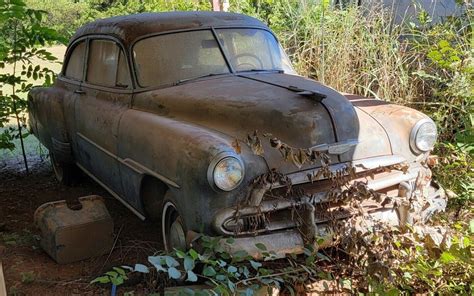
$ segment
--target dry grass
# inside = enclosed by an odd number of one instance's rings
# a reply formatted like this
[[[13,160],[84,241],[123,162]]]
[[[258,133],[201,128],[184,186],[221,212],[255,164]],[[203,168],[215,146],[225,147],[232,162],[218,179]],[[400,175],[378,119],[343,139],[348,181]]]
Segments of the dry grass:
[[[342,92],[355,93],[396,102],[408,102],[419,96],[420,88],[420,82],[409,75],[417,59],[413,53],[407,50],[405,43],[399,41],[402,35],[401,27],[392,24],[390,14],[382,9],[373,9],[369,11],[364,11],[355,7],[344,10],[322,10],[317,5],[304,11],[294,11],[295,15],[287,18],[293,20],[292,31],[281,32],[282,38],[300,74],[314,78]]]

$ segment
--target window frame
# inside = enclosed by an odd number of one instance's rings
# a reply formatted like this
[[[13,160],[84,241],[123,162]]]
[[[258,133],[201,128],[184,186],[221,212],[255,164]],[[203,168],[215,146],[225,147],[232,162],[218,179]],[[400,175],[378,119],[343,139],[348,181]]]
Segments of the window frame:
[[[95,34],[93,35],[88,35],[80,37],[71,42],[66,52],[66,57],[60,75],[58,75],[58,79],[66,82],[93,89],[103,90],[111,92],[122,93],[131,93],[136,87],[136,81],[133,69],[130,61],[131,61],[130,53],[120,39],[110,35],[105,35]],[[106,40],[113,41],[119,48],[121,50],[126,61],[127,71],[129,75],[130,83],[127,88],[104,86],[87,82],[86,78],[88,67],[90,42],[94,40]],[[65,76],[65,73],[69,60],[74,48],[82,41],[86,41],[86,52],[84,56],[84,66],[81,81],[75,80]]]
[[[218,38],[218,30],[222,30],[223,31],[227,29],[260,29],[260,30],[268,32],[275,40],[278,46],[282,46],[281,45],[278,39],[272,31],[266,29],[262,29],[258,27],[257,28],[253,27],[214,27],[213,30],[224,55],[227,55],[225,54],[224,45],[219,41],[222,40]],[[230,66],[233,71],[231,72],[238,74],[242,72],[243,71],[238,71],[233,67],[232,62]],[[269,51],[271,47],[268,40],[266,38],[265,41],[265,45]],[[270,59],[272,64],[274,64],[273,56],[271,55],[270,54]],[[284,52],[285,54],[286,56],[286,52]]]
[[[167,88],[171,87],[170,85],[158,86],[142,87],[138,85],[135,63],[135,59],[133,57],[133,48],[137,42],[143,39],[149,38],[162,35],[194,31],[211,30],[218,43],[221,52],[230,70],[229,75],[240,75],[236,73],[223,50],[223,47],[220,41],[217,37],[216,29],[257,29],[269,32],[275,39],[278,44],[280,44],[279,40],[277,37],[269,28],[261,26],[207,26],[205,27],[184,29],[172,30],[161,32],[146,34],[140,36],[129,43],[127,48],[125,47],[121,39],[117,38],[113,35],[95,34],[86,35],[79,37],[71,42],[68,46],[65,56],[63,67],[57,79],[70,83],[90,88],[105,90],[112,92],[123,93],[139,93],[157,89]],[[87,64],[89,52],[89,41],[96,39],[107,39],[115,41],[116,43],[124,53],[127,63],[131,85],[127,88],[116,88],[96,85],[87,83],[85,80],[85,76],[87,72]],[[86,40],[86,51],[83,70],[83,73],[81,81],[74,80],[69,78],[64,75],[72,50],[78,42]]]
[[[88,43],[87,38],[81,38],[76,40],[68,46],[65,55],[65,57],[60,74],[59,73],[58,78],[64,78],[71,82],[82,83],[84,79],[85,61],[87,59],[88,53]],[[68,67],[72,54],[77,47],[81,42],[84,42],[85,46],[85,50],[83,59],[82,64],[82,74],[80,80],[75,79],[71,77],[66,76],[67,67]]]

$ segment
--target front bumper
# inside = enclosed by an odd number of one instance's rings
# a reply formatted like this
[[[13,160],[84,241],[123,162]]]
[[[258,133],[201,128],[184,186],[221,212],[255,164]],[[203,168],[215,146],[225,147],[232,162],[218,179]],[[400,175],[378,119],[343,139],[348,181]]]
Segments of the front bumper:
[[[305,245],[314,244],[319,248],[326,247],[334,244],[332,233],[336,230],[331,226],[336,221],[356,220],[354,224],[363,229],[371,229],[382,223],[393,226],[401,226],[407,223],[424,223],[436,212],[443,211],[446,206],[446,201],[443,188],[431,181],[431,173],[428,168],[418,163],[412,163],[406,170],[394,169],[388,169],[389,166],[363,170],[352,182],[361,181],[366,184],[367,188],[390,197],[391,202],[384,204],[370,200],[365,200],[356,208],[346,205],[333,203],[326,199],[328,195],[328,180],[322,180],[312,183],[301,183],[297,185],[304,189],[306,198],[281,198],[275,197],[275,192],[267,188],[255,190],[256,195],[251,195],[247,206],[240,207],[237,212],[235,208],[222,209],[215,217],[213,226],[215,230],[223,236],[234,236],[233,244],[227,244],[226,239],[222,239],[221,244],[231,253],[242,250],[246,251],[255,258],[261,257],[261,252],[256,246],[257,242],[265,245],[268,252],[273,252],[280,256],[290,253],[302,253]]]
[[[287,254],[301,254],[307,245],[299,229],[295,228],[253,236],[235,237],[231,244],[225,238],[220,241],[222,245],[228,253],[232,254],[238,251],[245,251],[251,256],[257,259],[262,258],[262,251],[257,246],[257,244],[263,244],[266,248],[266,252],[271,253],[275,253],[277,257],[283,257]],[[364,217],[362,225],[370,229],[380,223],[393,226],[401,226],[406,223],[410,213],[406,212],[406,208],[401,207],[397,208],[392,207],[378,209],[368,213],[368,217]],[[446,201],[443,189],[433,182],[430,187],[430,194],[426,199],[430,205],[421,213],[423,222],[429,219],[436,212],[444,211],[446,205]],[[314,248],[325,248],[334,245],[331,226],[325,221],[320,223],[315,223],[315,232],[319,242],[313,242]]]

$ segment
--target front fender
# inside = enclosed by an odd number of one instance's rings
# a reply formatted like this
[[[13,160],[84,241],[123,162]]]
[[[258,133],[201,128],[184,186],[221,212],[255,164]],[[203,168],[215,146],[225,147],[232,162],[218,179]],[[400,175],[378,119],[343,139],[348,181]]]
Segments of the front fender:
[[[411,162],[415,161],[418,155],[413,152],[410,146],[410,132],[417,122],[428,117],[424,114],[408,107],[389,103],[384,101],[354,96],[349,96],[355,107],[356,107],[364,111],[378,122],[385,130],[389,139],[393,154],[405,157],[406,161]]]
[[[240,149],[235,149],[233,145],[234,139],[222,133],[197,125],[138,110],[131,109],[126,112],[121,119],[119,131],[119,157],[125,160],[129,159],[166,178],[175,184],[169,186],[179,210],[189,230],[200,231],[210,231],[214,214],[221,208],[232,206],[247,196],[249,189],[249,184],[255,177],[264,173],[268,170],[263,158],[253,154],[249,148],[244,143],[240,143]],[[238,154],[244,164],[245,170],[244,180],[239,187],[229,193],[215,189],[209,184],[207,175],[209,166],[214,159],[224,153]]]

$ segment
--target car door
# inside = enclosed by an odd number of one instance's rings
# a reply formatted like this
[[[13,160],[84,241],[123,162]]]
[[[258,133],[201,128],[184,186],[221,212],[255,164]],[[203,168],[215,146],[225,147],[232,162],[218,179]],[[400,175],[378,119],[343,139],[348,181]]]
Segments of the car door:
[[[119,168],[119,160],[117,151],[119,123],[122,115],[130,106],[132,94],[132,89],[128,64],[122,47],[117,42],[110,38],[89,38],[86,62],[85,80],[77,91],[78,96],[75,101],[75,123],[78,166],[120,200],[123,192]]]
[[[76,91],[80,89],[83,81],[87,43],[85,39],[79,39],[70,45],[66,53],[66,57],[63,69],[53,87],[49,89],[51,95],[48,99],[48,103],[50,107],[49,112],[43,112],[44,119],[39,122],[48,122],[47,126],[51,126],[50,130],[55,132],[51,135],[51,143],[50,151],[57,161],[64,163],[74,162],[73,150],[75,139],[75,101],[78,96]],[[39,134],[40,138],[46,136]],[[44,142],[48,143],[49,139]]]

